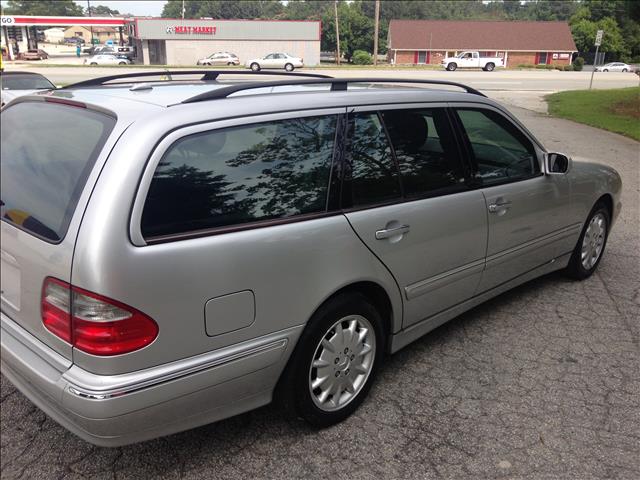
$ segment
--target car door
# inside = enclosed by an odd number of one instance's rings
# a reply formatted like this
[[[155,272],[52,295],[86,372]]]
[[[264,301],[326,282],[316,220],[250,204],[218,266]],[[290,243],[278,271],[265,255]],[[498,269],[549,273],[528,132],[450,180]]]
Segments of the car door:
[[[580,224],[570,222],[570,187],[567,177],[563,175],[545,175],[541,169],[543,150],[529,135],[497,109],[486,106],[460,106],[454,109],[472,165],[474,181],[485,197],[489,228],[488,235],[486,264],[478,291],[480,293],[528,272],[560,256],[572,251]]]
[[[349,133],[342,193],[342,201],[346,217],[361,240],[385,265],[395,278],[403,295],[404,305],[403,327],[419,322],[472,296],[481,277],[486,249],[487,222],[484,198],[481,191],[470,189],[465,181],[467,170],[461,158],[444,105],[410,107],[386,107],[379,111],[358,107],[349,116]]]
[[[215,65],[222,65],[226,64],[225,60],[224,55],[220,54],[215,54],[212,58],[212,64]]]
[[[261,63],[261,67],[264,68],[273,68],[275,65],[275,54],[269,54],[262,59]]]

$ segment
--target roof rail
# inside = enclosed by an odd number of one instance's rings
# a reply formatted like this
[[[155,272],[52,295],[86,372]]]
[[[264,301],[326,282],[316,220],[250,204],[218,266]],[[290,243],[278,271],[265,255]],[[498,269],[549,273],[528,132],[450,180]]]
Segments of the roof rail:
[[[331,84],[331,91],[343,91],[347,90],[348,84],[357,83],[402,83],[455,86],[464,90],[468,93],[486,97],[484,94],[473,88],[459,83],[447,81],[435,80],[411,79],[377,78],[338,78],[327,77],[315,79],[306,79],[279,81],[257,82],[231,85],[203,93],[189,98],[181,102],[182,104],[225,98],[234,93],[252,89],[285,86]]]
[[[289,76],[328,79],[333,78],[327,75],[308,73],[293,72],[273,71],[260,71],[256,72],[249,70],[204,70],[179,70],[178,71],[162,70],[146,72],[128,73],[99,77],[79,82],[66,86],[65,89],[71,89],[106,85],[111,81],[131,78],[165,76],[169,76],[171,81],[173,76],[190,75],[195,75],[202,74],[201,81],[211,81],[216,80],[219,75],[238,75]],[[135,82],[120,82],[110,85],[116,85]]]

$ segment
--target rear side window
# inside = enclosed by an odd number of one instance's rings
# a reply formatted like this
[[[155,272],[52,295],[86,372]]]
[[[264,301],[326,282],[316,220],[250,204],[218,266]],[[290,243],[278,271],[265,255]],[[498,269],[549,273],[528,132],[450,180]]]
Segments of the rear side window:
[[[435,109],[407,110],[392,110],[381,112],[396,155],[406,197],[415,197],[462,185],[465,179],[465,172],[445,109],[437,108]]]
[[[1,114],[2,139],[1,146],[1,173],[2,219],[54,243],[58,242],[64,238],[81,193],[94,163],[114,125],[116,120],[109,116],[86,109],[45,102],[24,102],[7,107]]]
[[[286,218],[302,214],[324,212],[326,208],[337,121],[336,115],[290,119],[217,130],[189,136],[177,141],[165,153],[153,177],[143,211],[141,228],[144,238],[189,232],[198,230],[245,224],[262,220]]]
[[[472,151],[475,169],[474,176],[486,184],[522,179],[527,178],[539,173],[539,166],[535,150],[532,143],[508,120],[498,113],[489,110],[467,109],[456,109]]]
[[[346,207],[354,207],[384,203],[401,197],[401,188],[397,168],[392,156],[391,149],[385,133],[384,128],[377,113],[357,113],[349,118],[349,163],[351,170],[344,185],[343,198]]]

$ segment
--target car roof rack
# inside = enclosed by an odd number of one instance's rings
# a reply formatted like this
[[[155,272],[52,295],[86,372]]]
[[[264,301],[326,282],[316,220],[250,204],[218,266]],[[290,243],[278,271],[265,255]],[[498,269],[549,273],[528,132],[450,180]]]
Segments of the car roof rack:
[[[213,81],[217,79],[219,75],[248,75],[253,76],[257,75],[268,76],[289,76],[324,79],[332,79],[328,75],[309,73],[294,72],[272,71],[231,70],[201,70],[161,70],[146,72],[128,73],[99,77],[71,84],[65,87],[65,89],[72,89],[99,86],[109,86],[126,84],[135,82],[129,82],[107,83],[116,80],[146,77],[168,76],[171,81],[174,76],[193,75],[202,75],[199,81]],[[159,82],[164,80],[158,80]]]
[[[486,97],[483,93],[469,86],[455,82],[436,80],[414,79],[384,78],[334,78],[325,76],[325,78],[309,79],[300,79],[281,81],[256,82],[230,85],[196,95],[181,102],[185,104],[225,98],[234,93],[253,89],[286,86],[308,85],[331,84],[331,91],[346,91],[349,84],[358,83],[400,83],[453,86],[460,88],[471,94]]]

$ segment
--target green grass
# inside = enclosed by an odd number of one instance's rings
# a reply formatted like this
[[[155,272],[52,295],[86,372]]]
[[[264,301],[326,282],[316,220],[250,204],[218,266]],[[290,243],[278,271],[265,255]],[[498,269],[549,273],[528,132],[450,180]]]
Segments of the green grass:
[[[604,90],[586,90],[558,92],[547,97],[550,115],[568,119],[624,135],[634,139],[640,141],[640,87]]]

